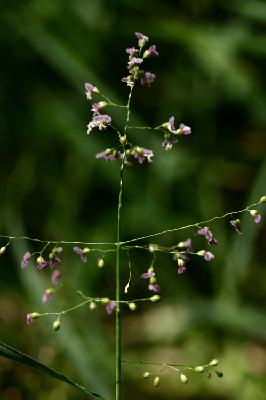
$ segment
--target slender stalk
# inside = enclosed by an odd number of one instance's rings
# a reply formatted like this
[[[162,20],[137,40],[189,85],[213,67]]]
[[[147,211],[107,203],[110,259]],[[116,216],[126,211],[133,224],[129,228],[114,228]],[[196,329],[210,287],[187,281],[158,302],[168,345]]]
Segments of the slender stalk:
[[[115,400],[121,400],[121,320],[120,297],[120,239],[121,215],[122,202],[123,186],[123,171],[124,163],[122,159],[120,174],[120,186],[118,202],[117,215],[117,240],[116,263],[116,324],[115,328],[116,332],[116,376],[116,395]]]
[[[123,146],[124,151],[124,155],[122,159],[121,167],[120,172],[120,184],[118,200],[117,213],[117,232],[116,255],[116,318],[115,331],[116,353],[115,361],[116,367],[116,400],[121,400],[122,396],[121,391],[121,372],[122,368],[121,355],[121,316],[120,299],[121,295],[120,272],[120,251],[121,245],[120,241],[121,219],[122,200],[123,192],[124,163],[125,155],[125,147]],[[130,106],[132,93],[134,86],[134,84],[130,89],[130,90],[126,107],[127,110],[126,121],[124,130],[124,134],[126,134],[130,116]]]

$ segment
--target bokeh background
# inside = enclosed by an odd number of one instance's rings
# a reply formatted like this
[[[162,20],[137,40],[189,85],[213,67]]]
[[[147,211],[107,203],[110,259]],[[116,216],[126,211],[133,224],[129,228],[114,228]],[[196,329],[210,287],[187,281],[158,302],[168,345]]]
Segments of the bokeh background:
[[[161,137],[143,131],[131,133],[132,140],[155,151],[157,160],[152,164],[126,169],[122,236],[126,239],[206,219],[230,210],[242,209],[266,193],[266,35],[266,5],[264,1],[171,0],[74,0],[1,0],[1,111],[0,234],[25,235],[53,240],[114,241],[119,165],[95,159],[95,154],[108,146],[111,140],[108,132],[86,135],[86,125],[91,118],[90,107],[84,96],[84,82],[92,82],[114,101],[125,104],[128,90],[120,79],[127,74],[125,48],[137,44],[133,33],[138,30],[151,37],[151,44],[156,44],[161,57],[148,61],[149,68],[158,76],[151,88],[138,88],[134,96],[132,117],[139,125],[157,125],[168,120],[170,115],[192,127],[193,135],[185,138],[169,153],[161,149]],[[201,364],[218,357],[225,377],[208,380],[201,376],[190,376],[189,385],[180,385],[177,375],[164,373],[160,387],[155,389],[150,381],[140,379],[144,369],[140,366],[128,365],[123,369],[125,399],[264,400],[266,391],[266,320],[265,223],[256,226],[249,214],[242,217],[243,236],[237,235],[228,223],[230,218],[210,225],[220,243],[214,250],[216,257],[211,264],[193,257],[186,274],[178,277],[176,265],[169,256],[160,256],[156,262],[157,273],[163,292],[163,303],[141,305],[135,313],[124,310],[123,359]],[[59,333],[51,330],[52,318],[40,319],[31,326],[25,325],[25,314],[31,311],[56,311],[77,303],[78,299],[71,287],[83,289],[87,294],[113,297],[114,291],[114,258],[106,257],[104,269],[97,269],[97,254],[90,254],[88,264],[82,264],[70,246],[65,246],[62,267],[66,287],[46,305],[41,304],[42,293],[49,285],[50,272],[39,272],[33,266],[21,272],[20,261],[26,250],[40,251],[40,245],[23,240],[14,241],[0,260],[0,317],[1,339],[100,393],[112,398],[114,371],[114,319],[99,308],[94,312],[82,308],[64,318]],[[4,400],[82,400],[86,397],[65,385],[1,358],[0,363],[0,398]],[[138,278],[149,267],[150,257],[139,252],[131,252],[131,259],[134,284],[130,293],[133,297],[148,295],[145,283]],[[189,237],[194,238],[196,250],[206,246],[204,240],[196,237],[194,229],[161,237],[160,244],[171,245]],[[124,112],[110,111],[117,127],[123,126]],[[128,280],[128,259],[123,256],[123,284]]]

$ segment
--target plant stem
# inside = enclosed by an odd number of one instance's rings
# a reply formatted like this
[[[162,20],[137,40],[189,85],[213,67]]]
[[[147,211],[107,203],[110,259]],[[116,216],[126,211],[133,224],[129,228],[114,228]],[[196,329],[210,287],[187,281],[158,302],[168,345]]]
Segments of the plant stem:
[[[116,262],[116,395],[115,400],[121,400],[121,320],[120,297],[120,238],[121,214],[122,203],[123,185],[123,171],[124,163],[122,159],[120,174],[120,186],[118,202],[117,215],[117,239]]]
[[[117,232],[116,255],[116,323],[115,330],[116,352],[116,391],[116,395],[115,400],[121,400],[121,372],[122,368],[121,355],[121,318],[120,297],[121,293],[120,282],[120,250],[121,246],[120,239],[121,217],[122,202],[123,190],[124,162],[125,156],[125,148],[123,145],[124,152],[124,156],[122,160],[120,172],[120,184],[118,200],[117,213]],[[126,121],[124,131],[125,135],[128,127],[130,115],[130,106],[132,93],[134,86],[134,84],[130,89],[130,90],[126,107],[127,111],[126,117]]]

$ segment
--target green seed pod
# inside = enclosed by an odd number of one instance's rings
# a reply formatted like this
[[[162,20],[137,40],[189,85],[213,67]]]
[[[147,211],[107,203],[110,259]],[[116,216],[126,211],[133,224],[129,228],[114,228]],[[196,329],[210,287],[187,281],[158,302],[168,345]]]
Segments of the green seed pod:
[[[211,362],[209,364],[209,366],[217,366],[219,362],[217,359],[215,359],[211,360]]]
[[[102,258],[98,258],[97,263],[98,267],[101,268],[104,266],[104,259]]]
[[[156,376],[154,379],[153,383],[155,387],[158,387],[160,383],[160,379],[159,376]]]
[[[6,248],[7,247],[1,247],[0,250],[0,255],[1,255],[5,252]]]
[[[97,305],[94,301],[93,301],[89,303],[89,307],[91,311],[92,310],[96,309]]]
[[[131,311],[135,311],[137,307],[137,305],[133,302],[132,302],[128,304],[128,306]]]
[[[182,373],[180,375],[180,380],[182,384],[187,384],[188,383],[188,379],[186,375]]]
[[[145,371],[142,376],[145,380],[146,379],[149,378],[150,374],[150,372],[146,371]]]
[[[266,195],[262,196],[260,199],[260,203],[262,203],[266,202]]]
[[[57,320],[53,322],[53,326],[52,326],[54,331],[58,331],[60,328],[60,322],[61,321]]]
[[[194,369],[194,371],[200,373],[204,372],[205,368],[202,366],[196,366]]]
[[[152,295],[154,296],[150,297],[150,301],[155,303],[156,302],[160,301],[161,297],[158,295]]]

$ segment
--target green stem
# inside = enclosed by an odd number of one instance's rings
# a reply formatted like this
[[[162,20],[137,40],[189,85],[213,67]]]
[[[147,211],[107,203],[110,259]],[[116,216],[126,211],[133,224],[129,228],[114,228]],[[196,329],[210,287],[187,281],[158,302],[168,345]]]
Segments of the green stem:
[[[120,239],[121,214],[122,203],[123,185],[123,173],[124,161],[122,160],[121,168],[120,173],[120,187],[118,200],[117,217],[117,238],[116,261],[116,336],[116,395],[116,400],[121,400],[121,320],[120,297]]]
[[[124,156],[122,160],[120,172],[120,186],[118,199],[117,216],[117,227],[116,260],[116,328],[115,332],[116,350],[116,388],[116,400],[121,400],[121,372],[122,368],[121,355],[121,318],[120,297],[121,293],[120,272],[120,250],[121,246],[120,239],[121,217],[123,186],[124,161],[125,157],[125,148],[123,145],[124,152]],[[126,122],[125,124],[124,133],[125,135],[128,126],[130,115],[130,106],[133,88],[134,88],[134,84],[130,89],[126,108],[127,108]]]

